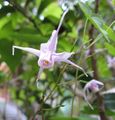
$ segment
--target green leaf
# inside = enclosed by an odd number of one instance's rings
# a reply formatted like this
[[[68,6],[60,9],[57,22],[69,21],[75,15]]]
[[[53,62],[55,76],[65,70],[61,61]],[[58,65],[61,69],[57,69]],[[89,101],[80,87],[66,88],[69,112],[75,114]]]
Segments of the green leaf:
[[[41,31],[43,35],[51,35],[51,33],[54,29],[54,28],[51,24],[45,23],[43,24],[42,24],[38,27],[40,27],[40,31]]]
[[[40,5],[42,1],[43,0],[37,0],[35,1],[35,5],[39,10]]]
[[[46,7],[48,8],[45,8],[43,12],[42,11],[43,16],[47,17],[48,16],[53,16],[57,18],[59,18],[61,16],[62,12],[61,8],[60,8],[56,2],[53,2]],[[54,10],[54,8],[55,8],[55,9]],[[52,11],[53,11],[53,12],[52,13]]]
[[[2,57],[2,60],[6,62],[12,71],[15,71],[15,69],[20,62],[22,54],[19,52],[14,56],[12,56],[12,44],[13,46],[12,42],[5,39],[1,39],[3,40],[0,40],[0,53]]]
[[[101,32],[105,39],[109,41],[109,39],[115,40],[114,39],[114,38],[115,34],[114,36],[115,32],[108,26],[107,26],[102,18],[101,19],[99,15],[98,17],[95,13],[94,15],[91,10],[88,6],[88,5],[81,3],[79,3],[79,5],[81,9],[85,15],[94,26]]]
[[[107,48],[108,53],[114,56],[115,56],[115,47],[112,46],[115,46],[115,45],[111,44],[105,43],[105,47]]]
[[[48,120],[78,120],[80,119],[68,117],[53,117]]]
[[[54,1],[52,0],[47,0],[47,3],[46,0],[42,0],[41,5],[40,3],[38,14],[40,15],[45,8],[48,8],[46,7]]]
[[[10,21],[10,17],[8,16],[6,17],[4,17],[0,19],[0,29],[2,29],[4,25]]]
[[[112,3],[115,7],[115,0],[112,0]]]
[[[0,72],[0,79],[4,77],[5,77],[5,73],[1,71]],[[3,81],[2,80],[2,82],[3,82]]]
[[[10,39],[15,40],[21,42],[28,42],[30,44],[38,44],[38,45],[43,42],[47,41],[47,38],[42,36],[39,34],[27,34],[23,33],[21,34],[17,32],[12,32],[10,36],[9,35]]]
[[[25,32],[21,33],[20,31],[18,32],[6,29],[2,30],[0,30],[0,39],[5,39],[13,41],[17,41],[21,43],[26,42],[30,44],[38,44],[38,47],[40,43],[45,42],[46,42],[48,38],[47,37],[43,37],[43,36],[37,33],[36,34],[34,33],[35,34],[31,33],[27,33]]]
[[[114,31],[109,27],[105,24],[104,27],[107,31],[108,33],[109,38],[115,42],[115,31]]]
[[[79,118],[79,120],[98,120],[98,118],[94,118],[90,117],[87,115],[81,115]]]
[[[104,99],[106,107],[110,109],[114,109],[115,111],[115,93],[110,93],[112,94],[106,94],[104,95]]]
[[[83,112],[82,113],[89,115],[98,115],[98,110],[97,105],[94,105],[94,110],[90,110],[92,109],[88,106],[83,108],[85,109],[81,111]],[[112,116],[110,115],[115,115],[115,112],[111,110],[106,108],[106,111],[105,111],[107,115]]]
[[[1,18],[8,14],[9,13],[15,12],[14,8],[10,6],[3,6],[0,10],[0,18]]]
[[[106,59],[105,60],[104,56],[99,56],[98,59],[97,64],[98,62],[100,76],[103,78],[106,76],[106,78],[109,78],[111,75],[110,71],[108,67]]]

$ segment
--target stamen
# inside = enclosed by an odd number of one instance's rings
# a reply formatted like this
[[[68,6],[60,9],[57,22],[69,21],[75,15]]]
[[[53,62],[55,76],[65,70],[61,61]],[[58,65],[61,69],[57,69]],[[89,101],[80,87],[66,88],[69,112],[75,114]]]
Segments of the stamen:
[[[49,61],[45,60],[43,61],[43,65],[48,65],[49,63]]]

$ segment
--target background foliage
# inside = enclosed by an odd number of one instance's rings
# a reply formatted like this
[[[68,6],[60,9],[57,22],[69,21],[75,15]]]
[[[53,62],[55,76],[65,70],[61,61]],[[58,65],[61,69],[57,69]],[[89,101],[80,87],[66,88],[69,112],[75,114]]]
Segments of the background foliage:
[[[1,66],[4,61],[7,65],[6,70],[1,69],[0,74],[0,84],[6,85],[9,90],[10,95],[13,101],[21,107],[29,119],[35,116],[37,111],[39,119],[44,116],[49,120],[98,120],[98,109],[96,106],[96,98],[92,99],[91,101],[95,109],[92,111],[87,104],[80,95],[83,91],[84,84],[94,78],[93,77],[91,63],[92,65],[91,57],[87,53],[91,45],[89,41],[90,37],[89,32],[91,24],[93,24],[95,29],[93,34],[95,47],[95,51],[94,55],[97,61],[99,80],[105,83],[104,91],[109,89],[114,88],[115,82],[115,74],[112,73],[115,72],[108,67],[107,59],[107,55],[115,56],[115,26],[114,22],[115,16],[115,1],[109,0],[99,0],[99,10],[96,15],[94,11],[95,7],[95,1],[89,0],[86,4],[80,3],[76,5],[73,10],[70,10],[66,16],[60,31],[59,36],[58,47],[57,52],[68,51],[74,51],[75,53],[71,58],[71,60],[83,67],[88,73],[88,77],[85,77],[82,72],[75,68],[69,65],[63,64],[56,64],[53,68],[49,70],[45,70],[42,74],[40,79],[38,89],[36,86],[36,78],[39,68],[37,64],[37,58],[30,54],[16,50],[15,56],[12,56],[12,45],[27,46],[39,49],[41,43],[46,42],[49,38],[53,30],[57,28],[61,15],[63,11],[56,0],[16,0],[12,0],[6,1],[0,0],[0,60]],[[114,91],[104,95],[104,102],[106,109],[106,114],[114,120],[115,118],[114,114],[115,106],[115,96]]]

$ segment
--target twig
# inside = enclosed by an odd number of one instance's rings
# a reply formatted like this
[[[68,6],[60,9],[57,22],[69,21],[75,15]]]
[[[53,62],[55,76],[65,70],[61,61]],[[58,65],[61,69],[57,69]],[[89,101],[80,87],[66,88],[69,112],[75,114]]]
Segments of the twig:
[[[97,63],[96,59],[94,55],[95,51],[95,44],[93,44],[92,43],[93,43],[94,39],[93,36],[94,30],[94,26],[92,24],[91,27],[89,31],[89,36],[91,40],[90,43],[90,45],[91,43],[93,45],[91,46],[90,47],[90,52],[91,60],[92,64],[93,74],[94,79],[97,79],[98,81],[99,76],[98,76]]]
[[[96,93],[98,105],[99,112],[100,118],[102,120],[109,120],[107,116],[106,117],[104,102],[103,97],[99,92],[97,93]],[[93,44],[94,45],[90,46],[90,51],[92,66],[92,70],[94,71],[93,74],[93,78],[99,80],[99,78],[97,66],[97,62],[96,58],[93,54],[95,53],[95,44]],[[94,30],[95,30],[93,25],[91,25],[91,27],[89,31],[89,39],[91,39],[91,40],[90,44],[92,44],[92,42],[94,42],[93,33],[94,35]],[[95,13],[98,13],[99,4],[99,0],[95,0]]]

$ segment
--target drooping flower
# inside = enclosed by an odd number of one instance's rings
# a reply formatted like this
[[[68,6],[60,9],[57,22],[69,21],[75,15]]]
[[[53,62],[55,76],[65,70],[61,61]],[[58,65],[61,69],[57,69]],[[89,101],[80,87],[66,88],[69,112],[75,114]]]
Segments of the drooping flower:
[[[85,74],[86,75],[87,75],[84,70],[84,69],[74,63],[67,58],[70,58],[73,53],[74,52],[68,52],[56,53],[57,42],[59,29],[60,29],[62,22],[64,18],[64,17],[68,11],[68,8],[63,14],[61,20],[57,29],[58,30],[55,30],[53,31],[51,36],[47,43],[42,43],[40,46],[40,50],[38,50],[31,48],[25,47],[13,46],[12,53],[14,56],[14,50],[15,48],[18,49],[26,51],[31,53],[37,56],[38,58],[39,56],[38,64],[40,67],[39,74],[38,72],[38,77],[39,79],[41,72],[42,74],[43,69],[45,69],[53,67],[55,62],[65,62],[70,64],[82,70]]]
[[[93,108],[89,102],[87,96],[88,98],[89,93],[92,92],[94,94],[98,92],[103,88],[104,84],[101,82],[94,79],[90,81],[85,85],[84,90],[84,97],[87,102],[91,108],[92,110]]]
[[[115,57],[107,56],[108,67],[114,69],[115,69]]]

